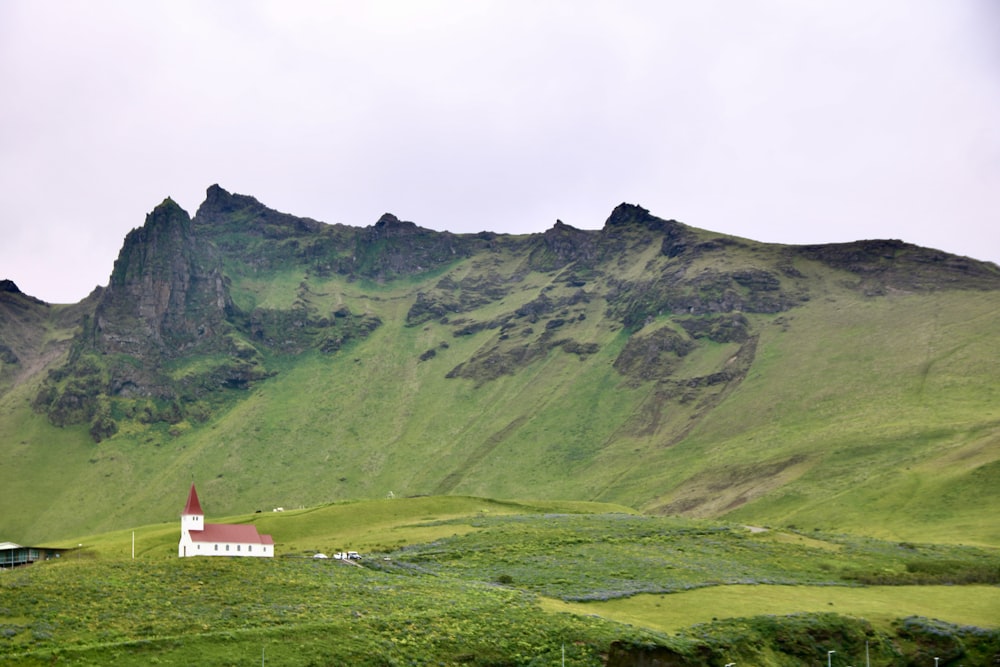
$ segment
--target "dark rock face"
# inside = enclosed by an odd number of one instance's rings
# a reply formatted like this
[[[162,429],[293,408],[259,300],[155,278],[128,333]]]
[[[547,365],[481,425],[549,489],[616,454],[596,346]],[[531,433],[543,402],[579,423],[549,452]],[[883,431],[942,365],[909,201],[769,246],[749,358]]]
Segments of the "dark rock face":
[[[464,340],[490,331],[473,354],[453,359],[445,342],[418,355],[427,365],[448,364],[447,377],[468,379],[480,384],[513,373],[559,350],[582,359],[602,351],[595,339],[594,315],[626,338],[613,367],[629,383],[655,382],[656,393],[636,430],[653,428],[667,402],[710,404],[745,377],[755,354],[757,335],[744,313],[773,314],[792,309],[809,298],[809,273],[841,271],[837,279],[874,297],[891,290],[954,288],[998,289],[1000,267],[894,241],[795,247],[767,246],[713,234],[654,216],[640,206],[623,203],[614,209],[601,230],[580,230],[559,221],[542,234],[516,236],[438,232],[386,213],[365,229],[331,225],[271,210],[252,197],[230,193],[213,184],[193,219],[168,197],[148,215],[143,226],[128,233],[106,289],[96,290],[74,317],[83,317],[82,332],[73,340],[67,365],[52,372],[34,402],[57,424],[89,423],[95,441],[115,435],[114,414],[168,423],[205,417],[224,391],[248,389],[271,375],[265,360],[313,351],[334,355],[384,324],[372,313],[357,314],[310,288],[311,277],[382,282],[406,279],[416,284],[404,326],[442,325]],[[255,301],[259,283],[294,272],[304,277],[288,302]],[[731,346],[732,357],[713,370],[684,371],[692,352],[709,342]],[[0,281],[0,305],[10,314],[53,308],[22,293],[11,280]],[[10,339],[0,340],[0,381],[16,376],[32,357]]]
[[[90,422],[90,434],[97,442],[116,433],[117,425],[110,415],[112,398],[151,398],[172,403],[176,421],[183,417],[184,409],[176,402],[185,392],[193,398],[204,386],[192,387],[193,376],[176,382],[162,369],[168,360],[196,353],[231,353],[232,342],[226,335],[233,329],[228,319],[234,309],[222,274],[221,263],[213,246],[195,238],[188,214],[169,198],[148,215],[144,227],[129,232],[114,267],[108,288],[98,293],[94,317],[84,319],[82,335],[76,339],[66,366],[51,374],[34,402],[37,409],[44,410],[55,424],[64,425]],[[234,375],[241,377],[254,374],[248,361],[212,368],[200,380],[211,378],[223,385]]]
[[[20,360],[11,348],[0,342],[0,361],[6,364],[17,364]]]
[[[378,318],[370,315],[355,315],[345,308],[329,314],[322,314],[308,303],[300,302],[294,307],[286,310],[256,308],[245,319],[243,328],[254,345],[258,345],[287,354],[298,354],[314,347],[325,353],[335,353],[350,341],[367,336],[382,324]]]
[[[748,321],[742,313],[733,313],[725,315],[683,318],[676,318],[677,323],[693,338],[705,338],[718,343],[734,342],[741,343],[745,342],[749,336],[750,326]]]
[[[95,442],[113,435],[118,428],[111,416],[112,401],[120,403],[117,413],[143,413],[145,421],[176,423],[186,418],[204,419],[210,410],[202,402],[215,400],[223,390],[244,390],[273,374],[265,368],[262,348],[292,355],[314,348],[331,355],[353,340],[367,336],[381,324],[377,317],[353,315],[346,307],[325,314],[313,305],[308,286],[304,282],[291,309],[257,308],[249,313],[240,312],[232,300],[219,251],[212,239],[226,240],[238,228],[241,238],[258,237],[266,244],[298,234],[318,232],[320,223],[271,211],[252,198],[230,194],[214,185],[198,213],[203,218],[196,222],[169,197],[147,216],[144,226],[128,233],[106,289],[95,292],[96,306],[93,317],[86,318],[65,366],[52,372],[36,398],[35,408],[46,412],[53,423],[65,425],[89,422]],[[207,360],[194,370],[175,377],[166,369],[178,359],[200,358]],[[257,267],[286,258],[291,243],[264,257]],[[159,402],[158,407],[140,408],[127,403],[149,399]],[[253,261],[239,264],[253,270]]]
[[[233,305],[224,284],[220,261],[212,246],[197,241],[193,235],[189,215],[169,198],[148,215],[145,226],[129,233],[113,270],[108,288],[102,297],[95,316],[94,343],[100,352],[145,355],[153,350],[167,357],[178,355],[195,346],[216,340],[226,329],[226,318]]]
[[[212,228],[216,231],[227,230],[252,234],[271,239],[282,239],[298,234],[319,232],[325,225],[309,218],[302,218],[272,210],[253,197],[230,193],[217,185],[211,185],[207,191],[205,200],[199,208],[195,216],[197,224]]]
[[[884,294],[887,289],[926,291],[947,288],[978,289],[994,289],[1000,276],[1000,266],[949,254],[938,250],[920,247],[897,240],[866,240],[847,243],[810,245],[792,248],[790,252],[857,275],[859,289],[872,296]]]
[[[614,368],[621,374],[639,378],[643,380],[651,380],[669,377],[675,368],[679,359],[691,352],[697,345],[690,339],[668,327],[663,327],[645,336],[633,335],[615,361]]]
[[[548,351],[548,347],[537,343],[508,347],[493,345],[488,349],[479,351],[468,362],[460,364],[450,371],[446,377],[474,380],[477,384],[496,379],[504,375],[512,375],[520,368],[543,357]]]
[[[656,232],[662,235],[661,248],[661,253],[665,256],[673,258],[683,254],[696,240],[683,224],[674,220],[665,220],[652,215],[648,211],[640,206],[623,203],[615,208],[605,223],[604,232],[612,232],[617,229],[632,227],[640,228]]]
[[[707,269],[690,276],[684,268],[679,268],[676,272],[641,281],[613,281],[608,297],[610,315],[622,321],[627,327],[634,328],[659,315],[672,314],[701,315],[732,312],[777,313],[789,309],[803,300],[802,294],[783,290],[779,277],[765,271],[739,271],[731,273]]]
[[[492,302],[502,300],[512,290],[512,283],[501,276],[488,272],[484,275],[471,276],[456,280],[449,276],[445,276],[434,286],[434,290],[429,292],[419,292],[414,303],[408,311],[406,320],[407,326],[414,326],[445,317],[451,314],[458,314],[470,311]]]
[[[14,282],[8,279],[0,280],[0,299],[9,304],[26,303],[41,305],[46,305],[45,302],[37,298],[23,293]]]
[[[615,207],[605,223],[605,229],[630,225],[635,225],[648,227],[652,226],[655,227],[660,225],[664,221],[651,215],[649,211],[640,206],[624,203],[622,203]]]
[[[601,258],[603,250],[598,233],[577,229],[557,220],[554,226],[542,234],[539,241],[529,255],[528,262],[532,269],[540,271],[549,271],[558,269],[575,262],[583,266],[592,266]]]
[[[373,226],[367,228],[364,232],[364,240],[368,242],[374,242],[380,239],[386,239],[399,238],[416,235],[430,230],[423,230],[412,222],[399,220],[396,216],[390,213],[385,213],[380,218]]]
[[[387,212],[374,225],[361,230],[356,234],[349,272],[359,276],[381,281],[423,273],[468,256],[476,245],[475,239],[461,238],[447,232],[439,232],[422,228],[411,222],[402,221]]]

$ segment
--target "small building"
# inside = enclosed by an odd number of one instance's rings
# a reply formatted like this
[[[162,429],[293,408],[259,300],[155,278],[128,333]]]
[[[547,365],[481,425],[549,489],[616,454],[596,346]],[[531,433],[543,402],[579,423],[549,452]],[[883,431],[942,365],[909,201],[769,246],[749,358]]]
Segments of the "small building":
[[[0,568],[10,568],[30,564],[35,562],[59,557],[69,549],[59,548],[23,546],[12,542],[0,542]]]
[[[192,483],[187,502],[181,516],[181,536],[178,549],[178,557],[209,556],[254,557],[274,557],[274,543],[271,536],[259,534],[255,525],[246,524],[209,524],[204,522],[204,516],[194,484]]]

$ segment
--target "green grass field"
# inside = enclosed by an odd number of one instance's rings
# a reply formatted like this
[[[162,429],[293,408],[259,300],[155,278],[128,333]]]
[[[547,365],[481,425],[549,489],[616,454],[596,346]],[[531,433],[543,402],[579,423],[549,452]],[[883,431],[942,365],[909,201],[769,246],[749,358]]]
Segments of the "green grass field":
[[[780,585],[734,585],[711,587],[671,594],[646,594],[608,601],[584,603],[545,599],[541,607],[552,612],[564,611],[582,615],[593,614],[616,621],[668,633],[678,632],[693,625],[717,620],[768,615],[781,616],[805,612],[829,612],[866,619],[879,629],[889,630],[898,618],[913,616],[939,619],[953,624],[992,628],[1000,627],[1000,592],[995,585],[943,586],[877,586],[855,587]]]
[[[471,497],[443,496],[333,504],[306,509],[236,516],[227,522],[250,521],[276,538],[275,559],[176,558],[177,522],[77,538],[84,545],[57,560],[0,573],[0,664],[236,664],[263,659],[269,664],[553,665],[567,647],[567,665],[601,665],[611,646],[657,647],[690,656],[693,664],[709,665],[734,650],[757,665],[784,665],[812,642],[836,641],[841,653],[857,652],[867,637],[881,659],[915,650],[907,642],[914,631],[933,632],[940,642],[960,639],[967,661],[1000,640],[1000,552],[990,548],[889,542],[844,534],[751,531],[738,524],[638,515],[622,507],[580,502],[510,502]],[[354,548],[365,555],[359,567],[312,557],[315,553]],[[783,650],[774,637],[785,632],[804,633],[800,648]],[[887,579],[892,586],[864,584],[874,578]]]

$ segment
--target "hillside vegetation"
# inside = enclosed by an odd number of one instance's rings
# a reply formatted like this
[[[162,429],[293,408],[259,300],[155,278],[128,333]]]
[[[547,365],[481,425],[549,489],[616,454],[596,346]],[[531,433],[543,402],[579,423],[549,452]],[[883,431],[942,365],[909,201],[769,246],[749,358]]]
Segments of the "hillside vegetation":
[[[188,664],[525,665],[606,665],[618,667],[653,664],[707,666],[732,662],[777,667],[821,663],[829,650],[837,651],[837,664],[862,664],[867,649],[873,664],[924,665],[938,656],[944,665],[990,664],[1000,653],[1000,554],[996,549],[894,542],[841,534],[751,530],[742,525],[707,520],[644,516],[617,506],[578,502],[503,502],[460,495],[330,504],[301,510],[230,517],[229,522],[252,522],[276,538],[275,559],[177,558],[178,521],[74,539],[80,546],[59,559],[0,573],[0,664]],[[313,557],[341,549],[361,550],[359,563]]]
[[[0,521],[3,538],[28,543],[172,520],[192,479],[220,515],[388,496],[459,495],[616,503],[647,514],[725,519],[802,531],[845,531],[899,541],[1000,545],[1000,374],[1000,270],[995,266],[891,240],[802,247],[763,244],[696,229],[623,203],[599,230],[585,231],[558,222],[542,235],[439,233],[387,215],[366,229],[326,224],[273,211],[253,199],[212,187],[194,218],[168,199],[127,237],[107,287],[76,306],[43,305],[9,287],[0,306],[0,438],[4,445],[0,482],[17,507]]]

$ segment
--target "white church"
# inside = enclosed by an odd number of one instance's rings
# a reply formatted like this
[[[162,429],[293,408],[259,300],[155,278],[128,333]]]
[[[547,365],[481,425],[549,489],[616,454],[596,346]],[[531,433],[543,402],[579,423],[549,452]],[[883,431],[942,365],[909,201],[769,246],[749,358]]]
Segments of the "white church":
[[[274,557],[274,543],[271,535],[262,535],[258,533],[256,526],[247,524],[208,524],[204,522],[204,516],[194,484],[192,483],[187,502],[181,517],[181,534],[178,553],[179,557],[208,556],[252,557]]]

